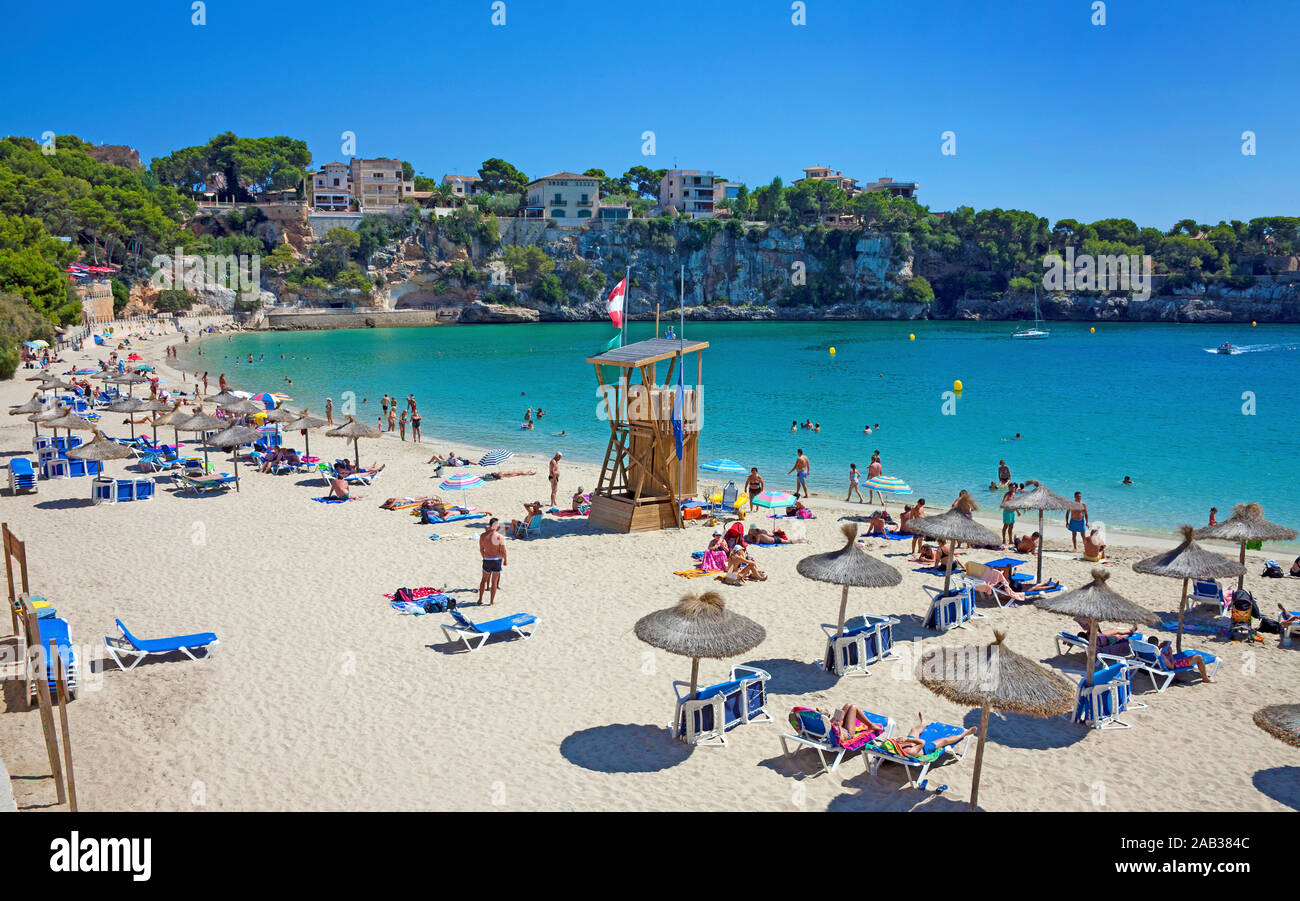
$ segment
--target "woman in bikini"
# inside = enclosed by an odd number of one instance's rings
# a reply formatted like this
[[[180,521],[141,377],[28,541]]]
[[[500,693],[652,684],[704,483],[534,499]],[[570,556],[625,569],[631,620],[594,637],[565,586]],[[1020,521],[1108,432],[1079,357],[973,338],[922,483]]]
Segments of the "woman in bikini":
[[[850,481],[848,493],[845,500],[848,502],[856,491],[859,503],[863,502],[859,486],[860,478],[860,474],[855,464],[851,462],[849,475]]]
[[[920,738],[921,733],[930,725],[925,722],[923,716],[918,712],[918,725],[912,729],[906,737],[893,739],[894,744],[904,755],[912,757],[922,757],[958,743],[971,735],[977,734],[978,730],[974,727],[968,728],[958,735],[948,736],[931,741]]]

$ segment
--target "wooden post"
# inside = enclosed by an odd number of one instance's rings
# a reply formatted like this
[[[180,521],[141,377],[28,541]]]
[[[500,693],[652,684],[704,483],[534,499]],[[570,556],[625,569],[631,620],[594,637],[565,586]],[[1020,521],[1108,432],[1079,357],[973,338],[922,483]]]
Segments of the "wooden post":
[[[1044,518],[1044,512],[1041,508],[1039,511],[1039,535],[1037,561],[1037,575],[1035,584],[1041,583],[1042,579],[1043,551],[1043,547],[1045,543]]]
[[[57,668],[57,692],[67,783],[68,804],[71,812],[77,812],[77,804],[67,708],[69,698],[64,664],[61,657],[57,652],[56,642],[52,640],[50,644],[53,658]]]
[[[1183,579],[1182,584],[1178,614],[1178,628],[1176,636],[1176,651],[1182,653],[1182,642],[1183,636],[1184,614],[1187,599],[1188,579]]]
[[[6,522],[0,526],[0,537],[3,543],[3,552],[5,560],[5,568],[8,590],[8,598],[11,616],[11,622],[12,634],[17,635],[19,631],[18,611],[10,552],[10,544],[11,534]]]
[[[970,802],[970,810],[974,812],[977,808],[977,801],[980,775],[990,712],[989,706],[985,705],[982,709],[977,750],[972,779],[972,792]]]
[[[1244,582],[1244,571],[1246,548],[1246,543],[1243,539],[1241,543],[1240,550],[1239,561],[1243,567],[1243,573],[1239,575],[1237,589],[1238,591],[1242,590]]]
[[[1094,684],[1094,672],[1096,652],[1098,640],[1098,622],[1094,619],[1089,621],[1089,642],[1086,665],[1087,669],[1086,680],[1086,684],[1090,689]]]
[[[693,656],[692,661],[690,696],[693,700],[697,691],[699,658]]]
[[[839,613],[836,635],[837,637],[843,633],[846,615],[846,611],[848,595],[848,585],[844,584],[842,591],[842,598]]]
[[[35,654],[35,664],[37,668],[37,695],[41,721],[52,775],[56,783],[58,804],[65,803],[66,797],[53,719],[51,698],[48,687],[48,673],[44,661],[44,651],[39,640],[39,627],[34,609],[24,597],[23,606],[28,636],[26,647],[27,657],[25,663],[31,665]]]

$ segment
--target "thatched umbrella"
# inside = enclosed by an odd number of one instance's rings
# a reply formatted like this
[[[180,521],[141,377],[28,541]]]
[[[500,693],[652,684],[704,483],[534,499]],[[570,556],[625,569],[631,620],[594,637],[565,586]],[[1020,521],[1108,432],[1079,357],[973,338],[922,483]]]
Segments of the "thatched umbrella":
[[[982,708],[970,803],[970,810],[976,809],[983,752],[987,735],[990,709],[1045,718],[1067,714],[1074,710],[1076,691],[1070,683],[1023,656],[1008,649],[1004,644],[1005,633],[995,630],[995,641],[989,645],[945,646],[929,652],[923,656],[918,667],[918,678],[925,687],[957,704]]]
[[[10,408],[9,415],[36,414],[46,412],[47,408],[45,401],[40,398],[39,392],[35,392],[28,401],[22,404]],[[29,416],[29,420],[33,421],[35,434],[39,436],[39,424]]]
[[[724,599],[717,591],[709,591],[699,595],[684,595],[675,606],[648,614],[637,621],[634,630],[638,638],[654,647],[676,654],[692,658],[690,694],[694,696],[698,686],[698,666],[700,657],[718,659],[732,657],[747,653],[765,640],[766,634],[764,628],[749,618],[726,609]]]
[[[191,431],[201,434],[226,428],[230,423],[226,420],[200,413],[189,416],[179,423],[173,420],[171,424],[178,430]],[[206,471],[208,463],[208,444],[204,441],[204,462]]]
[[[238,468],[238,456],[237,449],[239,445],[252,443],[258,440],[261,436],[257,430],[244,425],[232,425],[210,436],[208,440],[210,444],[232,450],[232,456],[234,463],[235,484],[237,492],[239,491]]]
[[[1262,507],[1257,503],[1235,505],[1232,516],[1222,522],[1196,530],[1195,537],[1202,539],[1215,539],[1239,542],[1240,546],[1239,562],[1243,565],[1243,572],[1238,578],[1238,589],[1243,588],[1246,546],[1249,541],[1291,541],[1297,537],[1297,531],[1270,522],[1263,517]]]
[[[1300,703],[1290,705],[1275,705],[1262,708],[1254,713],[1253,720],[1262,729],[1280,740],[1300,748]]]
[[[130,415],[145,409],[143,400],[130,397],[116,402],[106,407],[110,412],[127,414],[131,437],[134,441],[134,421]]]
[[[55,391],[71,389],[76,387],[66,382],[56,376],[46,376],[48,377],[42,378],[38,387],[43,391]]]
[[[284,424],[295,421],[300,415],[283,406],[279,406],[265,412],[264,421],[267,422]]]
[[[220,408],[226,412],[239,416],[245,417],[259,413],[264,412],[264,407],[249,400],[242,398],[232,402],[220,404]]]
[[[125,372],[112,377],[108,381],[117,384],[124,384],[128,386],[128,396],[132,395],[133,385],[148,382],[148,378],[138,374],[130,372]]]
[[[233,403],[247,398],[228,391],[222,391],[217,394],[204,398],[205,402],[212,403],[219,406],[230,403]]]
[[[139,409],[141,412],[162,413],[168,413],[174,409],[173,404],[153,398],[148,398],[140,401]],[[157,445],[157,426],[159,423],[156,415],[151,421],[153,432],[153,443]]]
[[[1178,627],[1175,646],[1181,653],[1184,615],[1189,580],[1225,578],[1242,575],[1244,571],[1244,565],[1222,555],[1205,550],[1195,543],[1193,526],[1185,525],[1179,528],[1185,540],[1176,547],[1159,555],[1143,559],[1133,564],[1132,568],[1137,572],[1183,580],[1178,612]]]
[[[956,509],[951,509],[941,514],[909,520],[907,524],[911,532],[936,539],[940,538],[954,542],[964,542],[971,545],[997,545],[1001,542],[997,535]],[[945,571],[944,592],[949,590],[952,567],[955,556],[955,549],[950,555]]]
[[[1026,484],[1034,485],[1032,489],[1003,502],[1000,506],[1004,509],[1016,511],[1037,510],[1039,515],[1039,539],[1037,553],[1037,571],[1036,582],[1042,582],[1043,546],[1045,542],[1044,519],[1044,510],[1061,511],[1074,511],[1083,509],[1084,505],[1062,497],[1056,494],[1037,481],[1029,480]]]
[[[107,438],[103,432],[97,430],[92,441],[66,451],[68,457],[86,460],[88,462],[105,462],[109,460],[127,459],[133,456],[132,452],[124,446]]]
[[[310,449],[309,432],[330,424],[327,420],[312,416],[307,409],[303,409],[296,418],[283,425],[284,431],[303,431],[306,449],[304,456],[310,456]]]
[[[39,436],[39,428],[43,426],[47,426],[50,421],[61,418],[67,413],[67,409],[62,407],[56,407],[45,411],[28,415],[27,420],[33,422]]]
[[[1065,593],[1039,599],[1035,605],[1038,609],[1077,618],[1087,619],[1089,623],[1089,642],[1086,666],[1086,678],[1088,687],[1094,685],[1094,668],[1097,646],[1098,624],[1102,622],[1122,622],[1151,625],[1159,621],[1155,614],[1123,597],[1106,584],[1111,575],[1111,571],[1098,567],[1091,571],[1092,581],[1077,589]]]
[[[847,540],[845,546],[837,551],[807,556],[798,562],[797,573],[812,580],[842,585],[842,593],[836,635],[843,633],[849,587],[877,588],[892,587],[901,584],[902,576],[895,568],[865,552],[856,543],[858,528],[857,523],[845,523],[841,530]],[[833,668],[834,659],[827,659],[828,670]]]
[[[73,413],[65,407],[59,409],[63,415],[45,420],[44,424],[48,427],[54,429],[57,439],[57,430],[61,428],[68,430],[70,439],[72,430],[96,431],[97,427],[93,422]]]
[[[359,438],[363,437],[372,438],[379,437],[383,434],[377,429],[357,421],[354,417],[349,415],[346,419],[345,423],[327,432],[327,436],[349,438],[353,440],[356,454],[356,465],[359,469]]]

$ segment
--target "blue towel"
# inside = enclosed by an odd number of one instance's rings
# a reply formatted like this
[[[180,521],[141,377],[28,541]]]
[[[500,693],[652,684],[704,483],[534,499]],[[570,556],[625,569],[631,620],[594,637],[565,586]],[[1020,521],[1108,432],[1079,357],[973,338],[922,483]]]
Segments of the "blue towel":
[[[389,603],[391,607],[401,613],[419,616],[427,613],[422,606],[417,604],[399,601],[393,601]]]
[[[343,503],[347,500],[333,497],[316,497],[311,500],[322,503],[331,504]]]

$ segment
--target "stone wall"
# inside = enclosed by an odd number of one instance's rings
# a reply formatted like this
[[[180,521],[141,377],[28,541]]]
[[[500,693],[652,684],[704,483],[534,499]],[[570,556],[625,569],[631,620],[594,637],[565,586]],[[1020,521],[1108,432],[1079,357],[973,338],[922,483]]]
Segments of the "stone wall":
[[[271,330],[375,328],[400,327],[415,327],[436,325],[440,322],[437,310],[330,310],[283,312],[266,312],[264,327]]]

